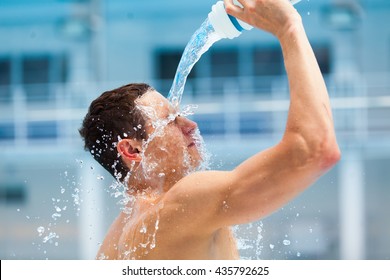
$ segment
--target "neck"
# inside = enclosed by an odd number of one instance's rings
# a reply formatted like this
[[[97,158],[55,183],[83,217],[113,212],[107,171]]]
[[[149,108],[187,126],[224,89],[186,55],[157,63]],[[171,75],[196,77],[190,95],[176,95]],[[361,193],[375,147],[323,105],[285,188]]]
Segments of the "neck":
[[[172,174],[172,176],[161,175],[153,176],[153,175],[146,177],[143,174],[138,176],[134,174],[127,182],[128,191],[127,191],[129,195],[142,196],[148,196],[150,195],[154,197],[156,196],[160,196],[169,191],[183,176],[177,176],[180,174]]]

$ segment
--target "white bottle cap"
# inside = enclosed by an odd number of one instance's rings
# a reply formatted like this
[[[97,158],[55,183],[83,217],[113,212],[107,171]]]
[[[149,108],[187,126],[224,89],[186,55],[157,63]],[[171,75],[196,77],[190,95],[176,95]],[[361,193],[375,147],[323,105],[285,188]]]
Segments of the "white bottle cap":
[[[236,20],[242,29],[251,30],[249,29],[254,28],[248,24],[243,22],[228,15],[226,12],[223,1],[219,1],[212,6],[212,10],[208,16],[210,22],[213,26],[215,31],[223,38],[227,38],[232,39],[239,36],[242,32],[233,24],[232,20]]]

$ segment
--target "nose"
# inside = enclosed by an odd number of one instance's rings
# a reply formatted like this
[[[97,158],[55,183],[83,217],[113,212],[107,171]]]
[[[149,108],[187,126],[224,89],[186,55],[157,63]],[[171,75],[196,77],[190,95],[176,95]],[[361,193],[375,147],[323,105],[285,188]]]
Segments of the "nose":
[[[193,133],[196,128],[198,127],[196,122],[193,121],[187,118],[179,116],[178,119],[178,123],[180,126],[182,130],[182,131],[185,135],[189,135]]]

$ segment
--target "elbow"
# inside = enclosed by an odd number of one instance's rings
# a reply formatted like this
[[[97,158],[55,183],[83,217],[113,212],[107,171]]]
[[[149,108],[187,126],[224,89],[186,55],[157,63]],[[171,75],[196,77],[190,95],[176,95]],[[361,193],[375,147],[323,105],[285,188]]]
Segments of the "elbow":
[[[322,169],[327,170],[331,168],[338,163],[341,159],[341,152],[337,144],[333,147],[329,148],[325,151],[324,151],[320,161],[320,165]]]
[[[323,134],[317,133],[310,134],[310,137],[303,137],[303,135],[296,133],[298,134],[293,134],[285,135],[284,142],[288,145],[293,165],[302,168],[308,168],[317,170],[321,172],[326,171],[333,167],[341,158],[341,153],[334,134],[328,133]]]
[[[316,149],[316,162],[317,162],[320,169],[325,171],[328,170],[334,166],[340,161],[341,157],[341,152],[334,135],[330,135],[332,136],[324,137],[319,143],[315,149]]]
[[[305,138],[298,134],[294,134],[294,136],[285,138],[287,143],[291,144],[292,158],[295,165],[301,167],[308,167],[317,170],[321,173],[325,172],[334,166],[341,158],[341,153],[334,134],[327,133],[320,135],[320,133],[316,134],[313,133],[308,137]]]

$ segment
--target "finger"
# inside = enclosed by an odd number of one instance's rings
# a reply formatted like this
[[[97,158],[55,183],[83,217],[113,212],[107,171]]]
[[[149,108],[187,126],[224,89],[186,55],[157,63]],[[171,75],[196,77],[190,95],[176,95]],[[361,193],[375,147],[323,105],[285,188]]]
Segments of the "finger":
[[[240,17],[243,13],[243,8],[242,8],[238,6],[233,3],[233,0],[224,0],[225,9],[227,13],[235,17]]]
[[[233,3],[241,8],[243,8],[247,3],[247,1],[245,0],[233,0]]]

